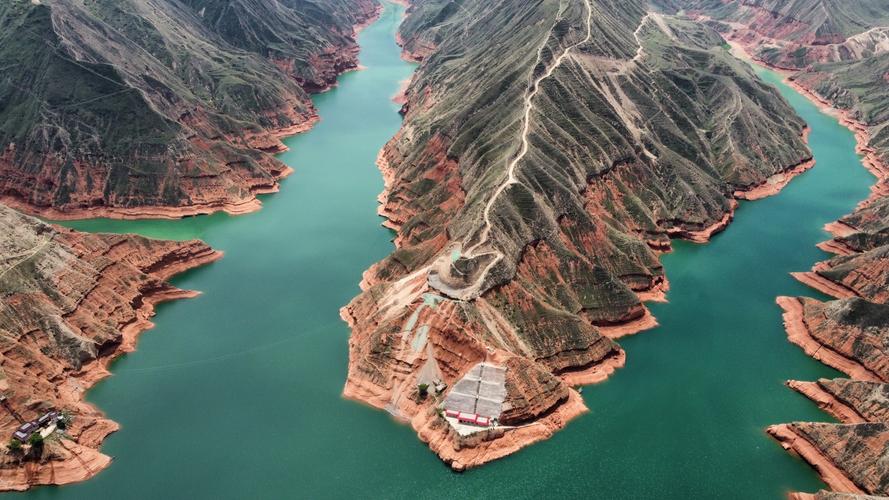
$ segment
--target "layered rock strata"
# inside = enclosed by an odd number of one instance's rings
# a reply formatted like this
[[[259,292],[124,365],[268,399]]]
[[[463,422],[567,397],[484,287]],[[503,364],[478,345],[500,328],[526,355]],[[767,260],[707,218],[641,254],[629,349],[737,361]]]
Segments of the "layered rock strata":
[[[235,214],[258,209],[257,195],[277,191],[278,181],[292,170],[270,155],[285,148],[278,138],[305,130],[318,118],[307,93],[327,89],[341,71],[357,67],[355,28],[373,17],[379,5],[373,0],[245,0],[241,1],[195,0],[112,1],[76,2],[53,0],[29,2],[16,0],[0,4],[0,62],[6,76],[0,83],[0,197],[6,204],[56,219],[89,216],[136,217],[175,217],[223,210]]]
[[[889,4],[878,1],[841,2],[834,0],[751,1],[663,0],[659,2],[668,11],[683,9],[684,13],[705,22],[746,51],[755,60],[785,73],[791,85],[854,131],[864,165],[878,177],[871,196],[860,204],[855,212],[826,227],[835,238],[818,246],[837,256],[816,266],[809,272],[794,274],[799,280],[836,299],[828,302],[806,298],[779,297],[789,339],[815,358],[849,375],[853,380],[806,382],[791,381],[787,385],[807,396],[844,424],[796,423],[773,426],[767,430],[784,445],[811,463],[831,488],[842,493],[888,495],[886,471],[882,464],[889,459],[884,446],[887,439],[884,414],[889,406],[884,394],[887,377],[887,349],[889,338],[889,310],[887,305],[886,238],[889,216],[886,206],[889,115],[889,43]],[[793,494],[797,498],[844,498],[854,496],[821,492],[815,495]]]
[[[353,331],[345,395],[382,408],[409,422],[444,461],[456,469],[479,465],[548,436],[586,409],[572,385],[599,382],[624,364],[625,353],[613,339],[656,324],[642,300],[663,300],[667,284],[658,256],[669,249],[671,237],[705,241],[730,223],[738,199],[769,194],[810,165],[811,156],[801,136],[805,127],[779,95],[723,49],[723,40],[712,30],[689,21],[645,11],[645,3],[592,0],[524,2],[510,0],[453,2],[426,0],[414,2],[399,34],[407,56],[423,60],[406,92],[404,127],[382,150],[379,161],[386,183],[379,210],[396,233],[396,251],[364,273],[363,292],[341,311]],[[505,368],[506,392],[500,426],[462,436],[440,415],[451,388],[481,362]],[[423,397],[418,387],[431,378],[449,389]]]
[[[784,320],[790,341],[802,347],[807,354],[847,374],[854,379],[820,380],[816,382],[789,381],[789,386],[813,400],[823,409],[843,424],[797,422],[769,427],[768,432],[787,448],[798,454],[815,468],[834,491],[889,496],[889,472],[883,465],[889,458],[886,445],[889,440],[889,383],[889,307],[886,303],[886,282],[878,258],[872,253],[874,249],[866,250],[873,242],[860,246],[866,235],[857,232],[846,236],[850,243],[842,243],[843,254],[816,266],[814,272],[797,275],[802,281],[837,299],[825,302],[808,298],[780,297],[777,302],[784,310]]]
[[[131,235],[103,235],[85,234],[47,224],[0,205],[0,393],[7,397],[5,405],[28,421],[51,409],[67,411],[73,418],[72,426],[48,439],[40,456],[18,454],[4,445],[20,423],[7,408],[0,408],[0,430],[3,434],[4,451],[0,459],[0,490],[22,490],[39,484],[65,484],[90,478],[107,466],[111,459],[98,450],[103,439],[118,428],[116,423],[105,418],[101,411],[83,400],[86,390],[108,374],[106,366],[114,357],[134,349],[137,334],[152,326],[150,320],[157,302],[193,296],[197,293],[178,289],[165,281],[174,274],[214,261],[222,255],[199,241],[174,242],[153,240]]]

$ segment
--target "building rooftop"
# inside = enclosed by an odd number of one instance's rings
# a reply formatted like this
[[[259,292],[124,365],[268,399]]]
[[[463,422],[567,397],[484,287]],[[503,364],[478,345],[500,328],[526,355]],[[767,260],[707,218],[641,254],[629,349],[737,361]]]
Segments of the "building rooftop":
[[[462,378],[455,384],[445,398],[444,407],[463,412],[484,415],[494,418],[499,418],[502,410],[502,403],[506,397],[505,378],[505,367],[484,363],[478,363]]]

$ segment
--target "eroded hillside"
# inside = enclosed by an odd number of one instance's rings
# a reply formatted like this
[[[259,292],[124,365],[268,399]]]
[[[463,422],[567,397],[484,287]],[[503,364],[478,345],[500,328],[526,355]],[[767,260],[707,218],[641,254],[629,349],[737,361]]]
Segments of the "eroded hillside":
[[[861,146],[872,147],[883,162],[889,155],[889,132],[886,127],[889,109],[889,4],[878,0],[858,0],[851,2],[835,0],[795,0],[787,2],[768,0],[734,2],[726,0],[658,0],[658,4],[669,12],[680,12],[703,21],[746,49],[753,58],[770,66],[789,71],[789,79],[824,102],[848,114],[847,118],[855,122],[868,133]]]
[[[574,1],[433,1],[415,1],[400,32],[406,55],[423,61],[406,93],[404,128],[381,152],[380,165],[387,181],[380,211],[397,234],[397,250],[365,273],[362,293],[342,313],[353,328],[346,394],[410,420],[425,442],[455,469],[478,465],[546,437],[585,408],[572,385],[600,380],[624,363],[624,353],[613,339],[655,324],[642,301],[660,298],[668,285],[658,258],[675,236],[703,242],[730,222],[737,199],[768,195],[812,163],[803,139],[804,125],[773,89],[761,83],[747,66],[729,56],[718,33],[691,21],[644,11],[644,2]],[[473,434],[436,408],[452,409],[499,418],[500,426]],[[476,393],[466,387],[481,383]]]
[[[217,259],[222,255],[199,241],[173,242],[153,240],[131,235],[91,235],[49,225],[0,205],[0,391],[4,397],[0,413],[0,430],[8,437],[25,421],[35,420],[49,410],[63,410],[73,418],[69,427],[57,430],[39,443],[20,442],[18,450],[10,443],[0,459],[0,490],[21,490],[37,484],[63,484],[90,478],[108,465],[111,459],[97,450],[106,436],[117,429],[117,424],[105,418],[101,411],[82,400],[87,389],[107,374],[105,367],[111,359],[134,348],[136,336],[151,325],[149,319],[157,302],[193,296],[194,292],[182,291],[165,282],[172,275]]]
[[[0,68],[5,69],[0,85],[0,194],[4,201],[30,211],[60,217],[76,215],[172,216],[225,210],[234,214],[257,208],[256,194],[277,190],[277,182],[290,170],[267,153],[283,149],[277,137],[306,129],[317,117],[306,92],[327,89],[339,72],[357,66],[354,27],[372,18],[378,6],[372,0],[202,1],[157,0],[147,1],[11,1],[0,4]]]
[[[889,146],[889,3],[871,0],[844,2],[831,0],[757,1],[738,2],[681,0],[661,2],[668,10],[680,9],[722,32],[759,61],[785,71],[791,84],[837,117],[855,133],[863,163],[878,177],[870,197],[859,204],[855,212],[826,227],[835,237],[819,246],[836,256],[815,265],[811,271],[794,274],[799,280],[838,300],[824,302],[808,298],[779,297],[789,339],[815,358],[849,375],[853,380],[842,380],[787,383],[836,417],[842,424],[798,422],[771,426],[768,433],[812,464],[832,490],[860,495],[889,495],[889,476],[884,465],[889,458],[886,445],[889,438],[885,415],[889,408],[885,385],[889,380],[889,306],[889,271],[889,219],[887,178]]]

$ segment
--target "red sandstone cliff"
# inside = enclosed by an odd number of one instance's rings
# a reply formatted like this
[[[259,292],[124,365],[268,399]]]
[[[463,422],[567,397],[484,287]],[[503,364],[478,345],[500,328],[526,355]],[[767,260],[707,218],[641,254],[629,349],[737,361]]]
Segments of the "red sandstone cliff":
[[[193,296],[197,293],[178,289],[164,281],[173,275],[218,259],[221,255],[199,241],[175,242],[153,240],[131,235],[98,235],[81,233],[43,223],[0,205],[0,296],[0,331],[3,339],[0,345],[0,392],[8,397],[8,404],[26,419],[36,418],[42,412],[52,408],[70,412],[74,423],[67,431],[68,437],[48,439],[40,457],[22,456],[5,449],[0,460],[0,490],[22,490],[39,484],[63,484],[88,479],[106,467],[111,459],[100,452],[99,447],[104,438],[117,429],[117,424],[105,418],[101,411],[83,400],[86,390],[108,374],[106,366],[114,357],[134,349],[137,335],[152,325],[150,318],[158,302]],[[19,424],[6,410],[0,408],[0,432],[8,437]]]
[[[718,48],[719,38],[707,29],[646,14],[640,1],[623,3],[616,13],[602,2],[570,2],[562,15],[545,5],[471,1],[459,7],[416,1],[400,31],[406,57],[423,60],[405,94],[405,125],[381,151],[378,162],[386,183],[379,211],[396,234],[396,251],[363,274],[362,293],[340,312],[351,328],[349,374],[343,394],[387,411],[409,423],[444,461],[457,470],[480,465],[547,437],[586,409],[574,385],[599,382],[624,365],[625,353],[613,339],[657,325],[642,301],[663,300],[668,286],[659,257],[676,237],[703,242],[729,225],[738,199],[752,199],[772,194],[811,165],[811,156],[799,134],[805,129],[776,94]],[[494,396],[476,399],[472,411],[494,411],[500,426],[470,433],[439,414],[441,409],[466,405],[466,386],[475,383]],[[695,76],[692,82],[721,82],[694,90],[696,101],[652,73],[651,67],[661,65]],[[476,371],[504,371],[503,379],[477,380]],[[460,24],[463,15],[486,19],[486,24]],[[690,60],[707,60],[703,66],[683,66]],[[659,116],[664,120],[645,120],[642,111]],[[752,129],[767,140],[750,141]],[[686,46],[692,39],[715,44]],[[527,50],[530,38],[540,50]],[[718,66],[720,75],[706,73]]]
[[[223,211],[236,214],[259,209],[258,194],[274,192],[291,170],[271,155],[285,149],[279,138],[308,129],[318,119],[308,93],[330,89],[340,73],[358,67],[356,31],[375,17],[380,5],[374,0],[321,0],[299,6],[270,2],[223,2],[216,0],[159,1],[156,5],[128,1],[99,5],[64,2],[8,2],[0,5],[0,16],[8,20],[0,37],[0,67],[9,68],[0,87],[6,113],[0,113],[0,201],[27,211],[57,219],[77,217],[175,217]]]
[[[784,311],[784,323],[790,341],[800,346],[807,354],[849,375],[853,380],[788,381],[788,385],[811,399],[844,424],[794,423],[771,426],[767,431],[785,447],[811,463],[831,489],[863,498],[864,494],[887,495],[887,479],[885,414],[889,406],[886,398],[889,361],[889,307],[887,303],[887,226],[887,147],[882,136],[886,121],[884,111],[889,104],[883,81],[887,28],[885,6],[879,3],[856,2],[843,9],[828,8],[823,0],[788,2],[744,2],[735,9],[719,9],[719,5],[683,0],[676,5],[696,9],[690,12],[714,26],[756,60],[784,73],[792,86],[853,131],[864,165],[878,178],[870,197],[861,203],[855,212],[826,227],[835,237],[818,247],[837,256],[815,265],[810,272],[793,274],[798,280],[838,300],[824,302],[807,298],[779,297],[777,302]],[[848,498],[840,493],[820,492],[814,495],[792,493],[792,498]]]

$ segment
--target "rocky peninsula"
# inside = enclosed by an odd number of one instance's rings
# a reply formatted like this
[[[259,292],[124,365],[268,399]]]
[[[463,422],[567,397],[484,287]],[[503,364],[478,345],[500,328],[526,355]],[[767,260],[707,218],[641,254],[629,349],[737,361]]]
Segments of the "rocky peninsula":
[[[153,240],[131,235],[97,235],[80,233],[45,223],[0,205],[0,297],[0,329],[3,345],[0,354],[0,390],[6,398],[0,412],[0,431],[9,436],[20,424],[13,412],[27,420],[55,408],[70,414],[72,426],[47,438],[39,451],[4,452],[0,466],[0,490],[22,490],[38,484],[65,484],[90,478],[108,465],[111,459],[98,450],[104,438],[119,427],[83,399],[86,390],[108,374],[107,364],[119,355],[134,350],[137,336],[152,325],[150,319],[158,302],[196,296],[196,292],[177,289],[165,281],[176,274],[221,258],[221,254],[199,241],[174,242]]]
[[[718,33],[691,21],[646,11],[644,2],[608,3],[595,1],[520,3],[506,1],[465,3],[457,10],[448,2],[413,2],[399,34],[407,58],[422,62],[406,92],[404,127],[382,150],[378,163],[386,181],[379,212],[396,233],[396,251],[364,273],[362,292],[341,313],[351,327],[349,376],[343,393],[406,420],[442,459],[456,470],[480,465],[550,435],[586,409],[574,386],[601,381],[624,363],[625,353],[613,339],[656,324],[643,301],[662,300],[668,284],[658,257],[671,248],[671,237],[703,242],[729,225],[738,199],[753,199],[776,192],[794,175],[812,166],[802,123],[777,93],[724,51]],[[453,409],[498,419],[494,427],[467,429],[444,410]],[[486,390],[475,397],[464,389],[475,380]],[[504,376],[474,375],[481,366]]]

